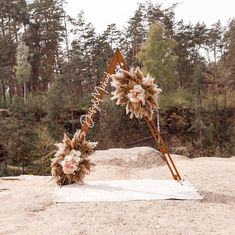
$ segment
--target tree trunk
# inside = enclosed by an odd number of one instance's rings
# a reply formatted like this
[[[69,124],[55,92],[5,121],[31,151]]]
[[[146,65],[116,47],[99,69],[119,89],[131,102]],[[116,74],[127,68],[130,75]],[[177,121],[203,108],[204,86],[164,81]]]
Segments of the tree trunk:
[[[5,29],[4,20],[2,16],[1,19],[1,23],[2,35],[5,36]]]
[[[5,94],[6,91],[5,86],[2,80],[2,93],[4,105],[6,108],[6,102],[7,104],[6,99],[6,92]]]
[[[33,75],[31,81],[31,87],[33,92],[37,94],[38,88],[39,75],[40,73],[39,71],[40,67],[40,58],[38,50],[40,49],[36,49],[36,53],[34,58],[34,62],[32,66],[32,71]]]
[[[9,99],[10,103],[12,103],[12,99],[14,94],[14,85],[13,84],[9,84]]]
[[[200,108],[201,110],[202,106],[202,103],[201,92],[199,84],[198,85],[198,90],[197,88],[198,92],[198,97]]]
[[[27,99],[27,93],[26,95],[27,89],[27,85],[25,80],[23,87],[24,89],[23,93],[24,97],[24,102],[26,105]]]
[[[224,90],[224,107],[226,110],[227,104],[227,96],[226,87]]]
[[[22,160],[21,166],[22,170],[22,174],[26,173],[25,172],[24,162]]]

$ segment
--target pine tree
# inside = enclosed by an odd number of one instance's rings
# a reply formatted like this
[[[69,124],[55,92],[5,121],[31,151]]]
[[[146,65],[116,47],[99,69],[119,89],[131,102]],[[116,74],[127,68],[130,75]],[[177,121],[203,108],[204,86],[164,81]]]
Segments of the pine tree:
[[[212,25],[212,26],[208,31],[208,36],[207,41],[205,46],[205,50],[207,54],[207,61],[208,65],[207,68],[208,72],[207,72],[208,94],[208,99],[211,99],[213,104],[215,108],[217,111],[219,107],[219,103],[218,98],[224,91],[224,78],[222,66],[221,68],[222,63],[220,63],[224,53],[224,29],[222,26],[220,21],[216,22],[218,23]]]
[[[227,63],[226,64],[228,69],[226,78],[227,77],[226,81],[227,89],[232,90],[235,88],[235,19],[234,19],[229,23],[227,33],[226,31],[224,39],[225,41],[225,59]]]
[[[11,103],[12,97],[14,94],[15,87],[14,76],[14,67],[16,62],[15,60],[16,46],[13,40],[10,36],[0,36],[0,71],[1,93],[3,101],[5,107],[7,104],[7,95],[6,91],[9,90],[9,97],[8,97]]]
[[[64,31],[63,20],[64,12],[60,0],[35,0],[29,4],[30,16],[30,25],[27,32],[27,44],[30,48],[30,61],[32,68],[32,82],[31,86],[34,91],[47,90],[49,83],[53,80],[55,72],[58,68],[59,51],[60,47],[60,43],[64,37]]]
[[[204,48],[207,41],[207,34],[208,30],[205,24],[198,23],[194,26],[191,24],[186,24],[182,21],[177,23],[176,28],[174,35],[174,39],[176,42],[175,52],[178,57],[177,66],[179,77],[179,87],[185,89],[189,89],[193,94],[195,90],[192,86],[194,79],[193,75],[198,68],[198,64],[200,67],[205,61],[201,54],[202,49]]]
[[[95,56],[93,52],[94,47],[96,40],[96,35],[95,30],[92,24],[90,23],[86,23],[83,12],[79,12],[77,19],[73,19],[73,23],[72,21],[74,27],[73,31],[75,38],[72,42],[73,48],[74,49],[76,49],[81,59],[81,63],[79,64],[80,68],[80,74],[83,78],[84,79],[86,84],[90,87],[90,93],[93,88],[95,83],[96,83],[96,69],[94,60]]]
[[[17,0],[13,1],[1,0],[0,3],[0,37],[7,38],[7,40],[11,42],[12,43],[6,46],[11,49],[10,55],[13,57],[11,58],[15,57],[15,45],[17,45],[19,40],[19,36],[23,31],[24,28],[25,30],[27,23],[28,25],[29,16],[27,12],[27,4],[25,0]],[[8,83],[6,89],[10,90],[9,91],[9,96],[11,102],[13,96],[20,93],[20,90],[18,85],[16,81],[15,73],[13,68],[15,65],[15,59],[11,59],[11,64],[8,70],[10,74],[7,75],[8,79]]]
[[[46,109],[47,115],[45,118],[45,122],[49,124],[48,125],[51,135],[55,138],[57,138],[62,135],[65,129],[64,124],[68,118],[67,108],[68,108],[65,90],[65,88],[62,82],[62,81],[59,80],[54,82],[47,93],[46,99],[47,99]]]
[[[147,2],[146,7],[146,13],[148,25],[150,26],[155,23],[160,23],[165,28],[166,32],[165,32],[168,37],[172,37],[174,34],[175,16],[175,15],[174,11],[177,5],[178,4],[173,4],[173,5],[165,9],[162,9],[162,6],[159,4],[154,4],[150,1],[151,2]]]
[[[29,47],[25,45],[26,44],[22,41],[18,44],[16,56],[16,64],[17,62],[16,69],[16,76],[20,84],[23,85],[23,91],[24,101],[26,104],[27,90],[27,82],[29,81],[31,73],[31,66],[29,62],[28,63],[29,53]]]
[[[122,37],[121,36],[121,32],[117,29],[116,24],[109,24],[108,26],[107,24],[107,29],[103,32],[102,36],[107,43],[109,44],[112,49],[116,49],[115,48],[120,46],[121,41]]]
[[[124,53],[127,63],[128,64],[135,66],[139,64],[139,60],[136,60],[136,56],[140,50],[141,45],[144,41],[146,37],[147,29],[145,14],[146,15],[145,9],[145,5],[144,4],[140,4],[139,3],[138,8],[135,12],[133,17],[131,17],[125,30],[124,35],[123,46],[122,44],[121,49]]]

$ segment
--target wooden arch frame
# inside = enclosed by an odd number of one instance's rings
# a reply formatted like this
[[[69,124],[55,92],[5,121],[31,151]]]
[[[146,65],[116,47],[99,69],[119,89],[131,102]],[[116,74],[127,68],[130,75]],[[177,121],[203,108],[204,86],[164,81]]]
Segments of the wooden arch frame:
[[[145,120],[148,126],[156,144],[158,148],[161,153],[163,158],[167,165],[172,175],[174,180],[179,180],[180,182],[181,178],[177,169],[170,155],[169,150],[162,137],[161,136],[153,119],[149,120],[146,116]],[[106,72],[108,74],[113,74],[115,71],[116,66],[119,65],[121,69],[128,70],[128,68],[124,59],[119,49],[117,48],[114,54],[110,64]],[[82,126],[81,130],[86,133],[88,132],[91,122],[93,122],[94,112],[93,114]],[[99,89],[99,91],[96,98],[101,101],[105,93],[105,89]],[[108,77],[105,75],[101,83],[107,82]]]

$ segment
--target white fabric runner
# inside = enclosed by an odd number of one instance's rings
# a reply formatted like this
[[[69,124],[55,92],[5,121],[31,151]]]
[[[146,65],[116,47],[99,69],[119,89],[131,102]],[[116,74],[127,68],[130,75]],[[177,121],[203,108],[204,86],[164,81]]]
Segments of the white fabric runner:
[[[187,200],[199,200],[204,199],[199,194],[195,188],[187,181],[183,181],[179,182],[174,180],[164,180],[142,179],[136,180],[124,180],[102,181],[89,181],[82,185],[74,184],[70,185],[66,185],[60,188],[56,188],[55,193],[55,202],[95,202],[104,201],[106,202],[115,201],[148,200],[178,199]]]

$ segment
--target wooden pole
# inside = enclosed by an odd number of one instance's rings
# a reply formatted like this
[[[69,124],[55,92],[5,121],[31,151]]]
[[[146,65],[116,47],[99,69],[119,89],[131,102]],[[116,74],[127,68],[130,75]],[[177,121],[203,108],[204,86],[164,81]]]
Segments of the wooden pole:
[[[158,130],[154,121],[155,120],[151,120],[151,121],[147,118],[145,118],[145,119],[152,134],[155,140],[157,146],[163,156],[164,159],[168,167],[169,168],[172,175],[175,180],[181,180],[181,178],[177,169],[173,161],[173,160],[170,155],[168,148],[160,134]]]

